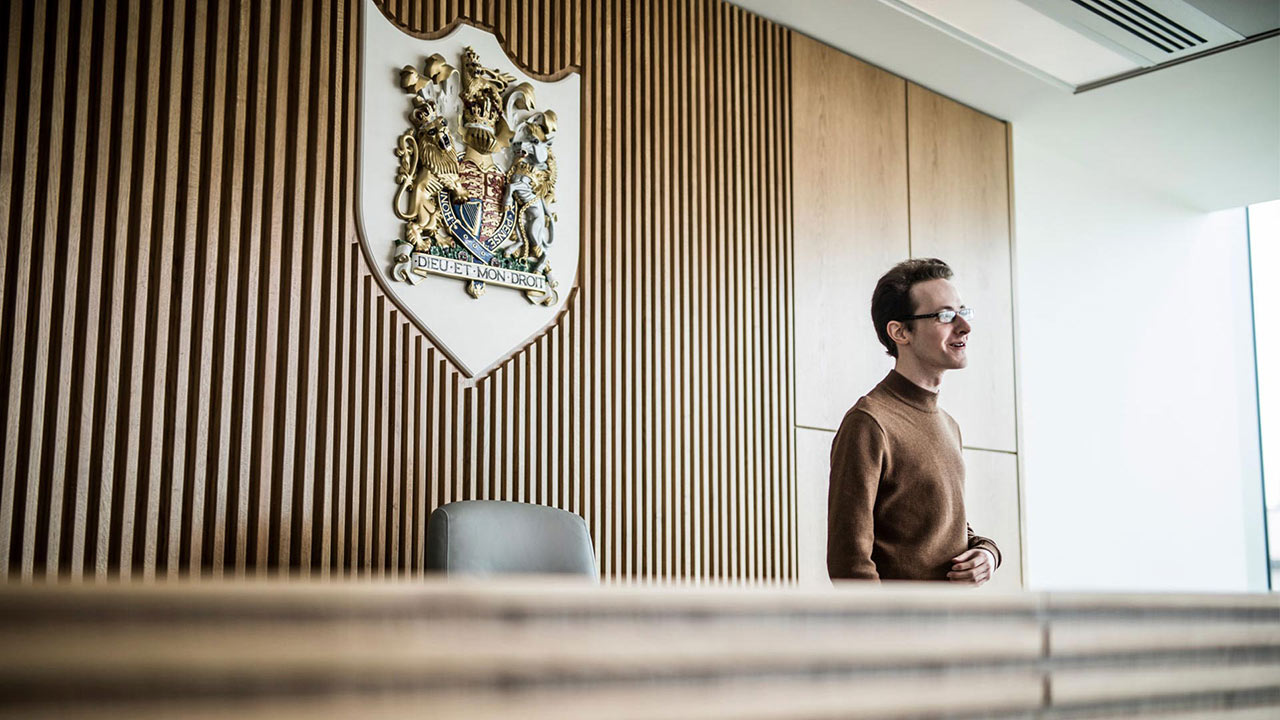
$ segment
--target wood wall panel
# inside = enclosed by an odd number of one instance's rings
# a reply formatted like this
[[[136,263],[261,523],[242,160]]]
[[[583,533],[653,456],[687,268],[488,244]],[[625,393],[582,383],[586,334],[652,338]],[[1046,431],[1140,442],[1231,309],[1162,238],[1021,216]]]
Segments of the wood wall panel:
[[[829,587],[830,581],[827,566],[827,522],[831,448],[835,435],[834,431],[797,427],[796,438],[797,517],[801,520],[798,524],[797,543],[799,558],[796,578],[802,586]]]
[[[941,257],[952,267],[962,299],[976,310],[967,369],[948,374],[939,402],[960,423],[967,467],[967,510],[976,533],[993,536],[1002,550],[1003,564],[990,585],[997,588],[1019,588],[1023,577],[1020,490],[1017,467],[1012,274],[1007,124],[921,87],[907,83],[911,243],[912,257]]]
[[[796,319],[797,364],[796,417],[800,426],[837,430],[845,412],[886,374],[894,363],[877,340],[869,310],[871,295],[881,274],[911,254],[908,224],[906,81],[807,37],[797,36],[792,41],[793,160],[796,168],[795,181]]]
[[[473,386],[404,318],[371,275],[356,234],[358,47],[365,7],[357,0],[265,3],[13,2],[5,12],[9,45],[0,58],[0,221],[3,225],[0,402],[5,457],[0,482],[0,577],[133,578],[185,575],[238,576],[286,570],[320,576],[413,575],[422,569],[425,518],[439,504],[469,497],[514,499],[565,507],[587,518],[606,579],[772,582],[796,576],[792,425],[792,234],[788,31],[717,0],[640,3],[573,0],[385,0],[384,13],[415,34],[434,34],[460,18],[503,35],[521,65],[538,74],[579,67],[584,89],[582,260],[579,289],[558,326]]]
[[[876,339],[869,315],[870,298],[877,280],[890,266],[910,256],[939,256],[953,265],[962,295],[979,310],[969,369],[947,376],[941,402],[961,423],[970,473],[969,514],[977,531],[996,535],[1006,558],[993,586],[1019,588],[1022,579],[1014,403],[1012,305],[1006,124],[805,37],[792,39],[792,74],[797,371],[795,377],[800,527],[825,527],[830,442],[843,414],[893,366]],[[805,556],[798,567],[801,581],[826,577],[824,535],[803,530],[796,540]]]
[[[1023,587],[1020,497],[1018,485],[1018,459],[1015,454],[971,449],[965,449],[964,456],[966,469],[965,502],[967,520],[978,533],[992,539],[1001,550],[1002,564],[985,588],[998,590],[1019,589]]]
[[[911,250],[913,257],[940,257],[956,271],[955,283],[964,301],[976,310],[967,370],[948,375],[941,403],[960,422],[966,447],[1017,452],[1014,393],[1013,302],[1006,124],[919,86],[908,84],[908,124]]]

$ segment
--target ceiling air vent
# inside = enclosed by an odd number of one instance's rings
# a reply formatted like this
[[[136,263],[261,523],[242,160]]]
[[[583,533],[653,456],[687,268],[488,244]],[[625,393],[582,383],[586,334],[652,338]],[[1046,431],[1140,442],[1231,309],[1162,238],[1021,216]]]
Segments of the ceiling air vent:
[[[1020,0],[1025,4],[1146,66],[1159,64],[1244,39],[1239,34],[1182,0]]]

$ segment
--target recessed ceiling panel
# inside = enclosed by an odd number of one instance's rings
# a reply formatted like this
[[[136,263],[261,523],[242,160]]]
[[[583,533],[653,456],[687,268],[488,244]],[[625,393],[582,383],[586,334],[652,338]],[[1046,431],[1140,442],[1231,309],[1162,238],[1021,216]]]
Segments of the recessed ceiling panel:
[[[1141,66],[1137,60],[1095,40],[1015,0],[900,0],[906,4],[1037,70],[1060,80],[1072,87],[1133,70]]]
[[[1064,24],[1140,61],[1143,66],[1157,65],[1244,39],[1241,35],[1183,0],[1020,0],[1025,4]]]

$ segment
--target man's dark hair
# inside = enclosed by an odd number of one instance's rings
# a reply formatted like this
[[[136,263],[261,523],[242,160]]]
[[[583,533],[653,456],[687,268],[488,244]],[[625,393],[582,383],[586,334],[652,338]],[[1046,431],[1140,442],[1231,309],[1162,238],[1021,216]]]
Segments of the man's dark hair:
[[[892,357],[898,357],[897,346],[889,336],[887,328],[888,322],[905,318],[918,313],[910,296],[910,290],[916,284],[935,279],[950,279],[953,275],[952,270],[944,261],[934,258],[918,258],[900,262],[882,276],[877,283],[872,297],[871,314],[878,338]],[[912,320],[904,322],[910,329]]]

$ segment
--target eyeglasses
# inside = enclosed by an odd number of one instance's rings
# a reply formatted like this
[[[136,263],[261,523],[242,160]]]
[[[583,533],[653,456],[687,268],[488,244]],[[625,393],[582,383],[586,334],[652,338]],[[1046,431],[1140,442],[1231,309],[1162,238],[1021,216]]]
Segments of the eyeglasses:
[[[901,319],[904,321],[920,319],[937,318],[940,323],[947,324],[953,322],[957,316],[961,317],[967,321],[971,321],[974,316],[974,309],[970,307],[963,307],[957,310],[950,309],[944,310],[934,313],[908,316]]]

